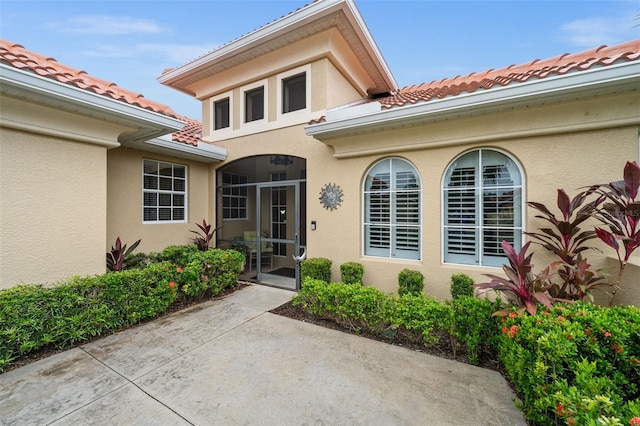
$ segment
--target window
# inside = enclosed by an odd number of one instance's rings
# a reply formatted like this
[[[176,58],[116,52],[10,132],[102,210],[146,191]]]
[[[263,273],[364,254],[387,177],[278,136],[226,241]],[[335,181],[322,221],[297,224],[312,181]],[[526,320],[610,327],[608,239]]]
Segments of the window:
[[[523,210],[522,181],[520,169],[516,162],[506,155],[494,150],[481,149],[469,152],[460,156],[451,163],[446,172],[443,184],[443,218],[444,262],[449,263],[456,263],[486,266],[501,266],[506,260],[500,244],[504,239],[519,250],[522,244],[522,219]]]
[[[223,173],[222,175],[223,187],[222,185],[223,217],[224,220],[247,220],[247,186],[239,186],[247,183],[247,176],[231,173]]]
[[[255,89],[245,92],[245,122],[250,122],[263,119],[264,117],[264,87],[260,87]]]
[[[152,160],[143,160],[143,222],[186,222],[186,166]]]
[[[217,130],[230,127],[230,98],[226,98],[214,102],[214,129]]]
[[[420,199],[421,193],[419,176],[416,170],[411,164],[404,160],[396,158],[390,158],[378,162],[368,171],[364,186],[364,246],[365,255],[384,257],[410,259],[420,259],[420,236],[421,232]]]
[[[302,73],[282,80],[282,114],[287,113],[307,108],[306,107],[306,73]]]

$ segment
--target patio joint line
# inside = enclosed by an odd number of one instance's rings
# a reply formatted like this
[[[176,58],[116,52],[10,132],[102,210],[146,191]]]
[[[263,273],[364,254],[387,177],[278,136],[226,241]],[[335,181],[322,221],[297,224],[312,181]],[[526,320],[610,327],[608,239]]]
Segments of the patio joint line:
[[[87,351],[83,347],[79,347],[81,350],[101,364],[105,367],[124,379],[128,383],[133,385],[136,388],[152,399],[172,412],[183,420],[190,425],[195,425],[188,420],[179,413],[150,394],[139,386],[133,381],[114,369],[110,366]],[[107,396],[116,391],[121,389],[128,384],[124,384],[120,386],[92,401],[67,414],[61,418],[54,421],[54,422],[66,417],[70,414],[83,408]]]

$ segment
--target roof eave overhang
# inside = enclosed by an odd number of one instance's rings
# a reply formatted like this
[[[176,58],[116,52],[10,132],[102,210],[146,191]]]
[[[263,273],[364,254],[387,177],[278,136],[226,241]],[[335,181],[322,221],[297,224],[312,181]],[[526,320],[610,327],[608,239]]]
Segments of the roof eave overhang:
[[[372,112],[370,107],[361,115],[353,115],[310,125],[305,128],[306,134],[324,142],[333,139],[348,136],[417,125],[463,117],[490,113],[505,110],[579,99],[594,96],[632,90],[640,90],[640,62],[636,61],[558,76],[521,83],[515,83],[508,86],[475,91],[476,92],[387,109],[382,109],[381,104],[377,111]]]
[[[205,70],[214,64],[223,62],[235,56],[240,55],[265,44],[273,42],[275,47],[285,34],[290,33],[339,11],[343,11],[356,35],[366,48],[369,55],[386,86],[385,91],[392,91],[397,89],[398,85],[359,12],[358,12],[353,0],[325,0],[312,3],[306,6],[292,14],[285,16],[184,65],[167,72],[157,78],[160,83],[194,96],[185,86],[183,82],[199,78],[206,78]]]
[[[161,114],[117,100],[47,78],[0,63],[0,92],[5,95],[27,100],[39,104],[113,123],[119,124],[136,130],[120,135],[118,142],[125,144],[153,138],[175,132],[183,128],[185,123],[175,118]]]
[[[197,146],[182,143],[178,143],[165,136],[147,140],[138,144],[133,147],[146,151],[169,155],[180,158],[207,163],[221,162],[227,159],[227,150],[223,148],[205,142],[199,141]]]

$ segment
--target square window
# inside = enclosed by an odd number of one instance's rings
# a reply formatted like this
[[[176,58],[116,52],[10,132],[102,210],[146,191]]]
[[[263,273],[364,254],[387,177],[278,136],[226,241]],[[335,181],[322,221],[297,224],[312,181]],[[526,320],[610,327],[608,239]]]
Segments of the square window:
[[[264,87],[260,87],[255,89],[245,92],[245,122],[250,122],[260,120],[264,118]]]
[[[230,102],[229,98],[225,98],[214,103],[214,129],[217,130],[230,127]]]
[[[302,73],[282,80],[282,114],[287,113],[307,108],[306,107],[306,73]]]
[[[150,160],[143,160],[143,222],[152,222],[177,221],[184,222],[186,217],[186,166],[175,164]]]

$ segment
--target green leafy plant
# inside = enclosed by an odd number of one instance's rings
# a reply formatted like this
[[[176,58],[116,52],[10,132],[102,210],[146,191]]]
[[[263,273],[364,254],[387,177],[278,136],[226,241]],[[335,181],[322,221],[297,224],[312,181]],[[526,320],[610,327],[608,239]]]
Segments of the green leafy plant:
[[[450,286],[450,290],[453,301],[463,296],[474,297],[474,291],[473,284],[475,283],[473,279],[467,275],[463,273],[456,274],[452,274],[451,279]]]
[[[484,274],[492,280],[487,283],[474,284],[475,287],[481,290],[491,290],[503,292],[508,301],[518,306],[520,314],[526,311],[532,315],[536,314],[538,302],[550,309],[555,300],[546,293],[551,286],[548,281],[548,268],[541,274],[537,276],[533,274],[531,261],[534,253],[526,254],[531,242],[527,242],[518,253],[507,241],[502,241],[502,248],[508,259],[510,265],[502,265],[507,278],[489,274]],[[495,315],[506,315],[511,310],[507,309],[496,312]]]
[[[362,282],[364,271],[364,267],[362,264],[354,262],[348,262],[340,265],[341,277],[341,281],[346,284],[362,284]]]
[[[459,347],[466,351],[469,364],[478,365],[481,358],[490,359],[496,359],[495,350],[499,333],[499,323],[496,317],[492,316],[492,313],[501,309],[501,300],[491,301],[487,298],[481,299],[465,295],[460,295],[449,302],[452,310],[452,324],[451,333],[455,340],[453,346],[454,350]]]
[[[331,282],[331,271],[332,261],[328,259],[318,257],[320,258],[308,258],[300,263],[300,267],[301,279],[304,284],[307,278],[317,280],[321,280],[328,283]]]
[[[119,237],[118,236],[114,244],[111,248],[110,252],[107,252],[106,257],[106,261],[107,269],[111,271],[120,271],[126,268],[129,255],[137,248],[141,241],[142,240],[138,240],[131,245],[128,249],[126,244],[123,245]]]
[[[590,265],[582,255],[585,251],[592,249],[587,243],[591,240],[597,238],[595,230],[581,230],[580,225],[590,218],[596,207],[597,201],[588,201],[589,191],[585,191],[578,194],[571,199],[563,189],[557,189],[557,206],[560,212],[558,217],[543,204],[535,202],[528,202],[529,206],[541,213],[535,216],[549,223],[550,227],[539,228],[539,232],[526,232],[525,234],[531,237],[535,243],[540,245],[554,254],[559,260],[550,265],[550,269],[558,269],[559,284],[550,285],[547,290],[553,298],[567,300],[582,300],[594,290],[608,285],[597,272],[590,269]]]
[[[548,425],[565,424],[598,424],[600,416],[609,417],[613,414],[627,425],[632,417],[638,415],[635,410],[640,407],[640,316],[640,309],[633,307],[602,307],[578,301],[571,304],[557,303],[551,310],[539,312],[535,315],[521,316],[512,315],[502,318],[502,331],[498,339],[499,357],[522,403],[521,407],[532,424]]]
[[[422,294],[424,286],[424,277],[422,273],[418,271],[412,270],[405,268],[399,273],[398,280],[398,286],[399,284],[398,293],[401,296],[407,294],[419,295]]]
[[[623,180],[594,186],[587,192],[599,194],[598,207],[593,215],[604,224],[604,228],[599,227],[595,229],[596,234],[603,242],[616,251],[619,263],[619,269],[610,300],[610,306],[612,305],[625,268],[632,253],[640,247],[640,199],[639,195],[640,189],[640,167],[635,161],[626,163],[623,173]]]
[[[194,230],[189,231],[197,235],[193,240],[194,244],[197,246],[200,251],[205,251],[209,249],[215,233],[220,227],[214,229],[212,225],[207,223],[205,218],[203,219],[202,224],[196,223],[196,224],[200,231]]]

